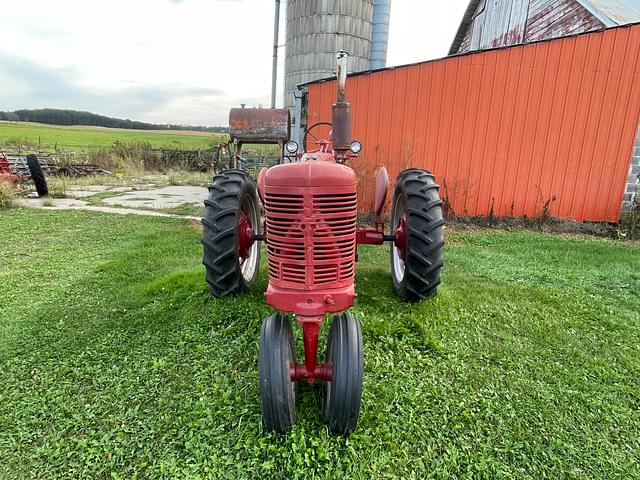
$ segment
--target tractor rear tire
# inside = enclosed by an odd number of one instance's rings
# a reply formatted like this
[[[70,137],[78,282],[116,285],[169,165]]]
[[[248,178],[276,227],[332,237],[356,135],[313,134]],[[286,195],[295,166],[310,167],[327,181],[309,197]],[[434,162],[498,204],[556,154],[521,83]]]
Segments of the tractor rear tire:
[[[260,341],[259,366],[260,389],[263,423],[267,430],[279,432],[285,434],[291,429],[296,419],[295,403],[296,399],[296,384],[290,378],[289,366],[296,363],[296,352],[293,332],[288,317],[281,313],[276,313],[264,319],[261,330]]]
[[[429,172],[419,169],[408,169],[401,172],[397,179],[393,202],[391,221],[391,234],[395,233],[402,222],[404,222],[404,245],[399,249],[395,241],[391,245],[391,266],[393,286],[397,294],[405,300],[414,302],[433,297],[437,294],[437,286],[441,283],[440,274],[443,263],[444,236],[443,232],[444,222],[438,186],[433,175]]]
[[[27,163],[30,174],[33,181],[35,185],[36,190],[39,197],[44,197],[49,195],[48,187],[45,175],[42,168],[36,155],[30,153],[27,157]]]
[[[360,324],[354,315],[345,312],[335,316],[331,324],[327,340],[326,362],[333,364],[333,373],[332,380],[326,382],[324,396],[324,420],[331,432],[337,435],[345,435],[353,431],[356,427],[359,416],[364,371],[363,342]]]
[[[248,291],[259,274],[260,250],[259,241],[254,241],[249,251],[249,255],[243,262],[239,256],[239,224],[242,212],[247,216],[255,235],[259,233],[259,203],[254,182],[247,173],[239,170],[229,170],[213,177],[212,184],[208,187],[209,193],[204,202],[205,210],[202,220],[203,228],[203,262],[206,272],[206,280],[214,297],[220,298]]]

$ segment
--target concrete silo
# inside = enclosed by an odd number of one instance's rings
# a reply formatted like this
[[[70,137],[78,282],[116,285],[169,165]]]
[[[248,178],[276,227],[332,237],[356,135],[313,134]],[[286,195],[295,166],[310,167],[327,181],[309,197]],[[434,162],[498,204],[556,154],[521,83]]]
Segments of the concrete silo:
[[[286,47],[284,107],[294,107],[294,91],[298,84],[332,76],[335,72],[337,50],[346,50],[349,54],[349,71],[352,72],[385,67],[389,19],[390,0],[288,0],[286,12]]]

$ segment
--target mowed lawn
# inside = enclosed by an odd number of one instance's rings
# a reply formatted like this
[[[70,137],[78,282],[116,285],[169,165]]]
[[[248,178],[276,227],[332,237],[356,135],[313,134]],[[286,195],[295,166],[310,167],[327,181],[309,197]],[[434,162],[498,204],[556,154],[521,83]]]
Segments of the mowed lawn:
[[[210,148],[214,142],[226,142],[228,135],[193,131],[143,130],[109,128],[88,126],[63,126],[24,122],[10,122],[0,121],[0,145],[15,144],[40,145],[44,148],[57,148],[72,149],[94,147],[112,147],[116,141],[128,143],[141,141],[148,142],[154,147],[158,148],[163,147],[184,150],[192,150]]]
[[[365,342],[365,380],[361,417],[357,431],[346,439],[329,436],[321,420],[319,387],[301,387],[298,404],[299,421],[288,437],[263,432],[261,425],[257,361],[260,322],[271,310],[264,304],[265,274],[249,296],[219,301],[211,300],[203,280],[199,225],[175,219],[13,209],[0,215],[0,478],[418,478],[638,478],[640,474],[640,246],[605,240],[547,235],[523,231],[447,231],[446,266],[438,298],[418,304],[404,304],[392,294],[387,248],[360,248],[356,313],[362,322]]]

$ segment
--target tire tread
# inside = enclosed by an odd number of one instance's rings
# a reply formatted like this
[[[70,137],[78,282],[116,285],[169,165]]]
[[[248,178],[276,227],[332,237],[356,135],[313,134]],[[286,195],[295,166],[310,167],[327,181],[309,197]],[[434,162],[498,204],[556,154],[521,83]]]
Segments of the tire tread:
[[[443,262],[444,235],[443,233],[444,221],[442,213],[442,201],[439,195],[439,187],[433,175],[427,171],[415,168],[411,168],[401,172],[397,179],[395,195],[404,195],[406,206],[408,237],[407,257],[405,263],[405,277],[399,286],[394,280],[394,287],[399,296],[409,301],[417,301],[434,297],[437,293],[437,287],[440,283],[440,272]]]
[[[249,290],[252,282],[247,282],[243,277],[239,266],[237,250],[237,228],[241,203],[243,196],[248,194],[253,196],[257,211],[259,211],[259,204],[253,181],[246,172],[239,170],[229,170],[214,176],[212,183],[208,188],[208,197],[204,200],[205,210],[204,216],[201,221],[203,226],[203,264],[206,270],[205,278],[214,297],[221,298],[231,295],[243,293]]]

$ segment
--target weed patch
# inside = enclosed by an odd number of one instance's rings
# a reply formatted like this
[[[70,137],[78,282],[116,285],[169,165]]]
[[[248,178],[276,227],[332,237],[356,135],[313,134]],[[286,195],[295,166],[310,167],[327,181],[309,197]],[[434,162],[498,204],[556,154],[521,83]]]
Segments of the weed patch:
[[[15,191],[13,187],[10,183],[0,180],[0,210],[5,209],[12,207],[14,202],[15,196]]]

